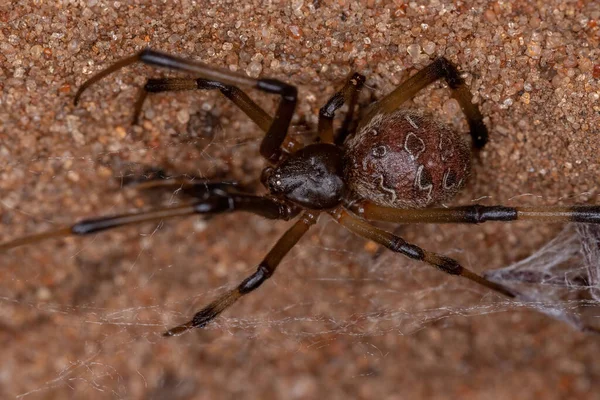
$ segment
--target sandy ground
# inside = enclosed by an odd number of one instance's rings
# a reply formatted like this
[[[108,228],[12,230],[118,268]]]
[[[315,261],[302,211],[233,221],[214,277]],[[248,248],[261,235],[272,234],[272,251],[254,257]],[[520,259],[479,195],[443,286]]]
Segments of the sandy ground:
[[[460,66],[490,129],[490,142],[474,164],[474,176],[454,204],[551,204],[598,203],[600,135],[600,4],[594,1],[470,2],[336,1],[181,1],[176,5],[91,1],[70,3],[34,1],[0,7],[0,241],[49,229],[83,218],[186,200],[171,193],[153,197],[121,186],[123,179],[151,167],[161,167],[170,174],[236,180],[255,188],[263,163],[258,154],[261,131],[217,93],[181,93],[150,96],[138,127],[130,126],[135,98],[146,77],[166,74],[141,65],[124,69],[88,90],[77,107],[72,105],[75,89],[95,72],[147,46],[253,76],[271,76],[299,86],[300,100],[294,121],[300,138],[316,125],[319,108],[353,70],[369,77],[361,103],[382,96],[439,54]],[[267,221],[252,215],[237,214],[206,219],[191,218],[126,228],[89,237],[50,240],[0,254],[0,397],[36,399],[95,398],[202,399],[227,398],[279,398],[450,399],[600,399],[600,339],[417,263],[386,253],[345,231],[325,216],[285,259],[276,276],[205,329],[167,340],[159,336],[165,329],[186,320],[221,291],[248,275],[289,223]],[[513,224],[402,227],[406,240],[457,258],[476,271],[502,267],[529,255],[557,234],[561,225]],[[436,84],[417,97],[414,103],[455,128],[466,132],[466,123],[444,84]],[[259,103],[272,113],[277,98],[250,90]]]

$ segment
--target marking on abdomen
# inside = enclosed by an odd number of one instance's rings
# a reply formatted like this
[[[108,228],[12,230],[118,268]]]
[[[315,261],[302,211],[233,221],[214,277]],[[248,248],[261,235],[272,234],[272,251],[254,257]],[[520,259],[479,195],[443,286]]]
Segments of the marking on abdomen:
[[[443,188],[447,190],[453,189],[454,188],[460,185],[462,181],[462,179],[457,182],[456,179],[456,174],[454,173],[449,169],[444,173],[443,180]],[[448,185],[448,180],[450,177],[451,181]],[[452,177],[449,176],[452,175]]]
[[[444,134],[440,134],[439,146],[438,147],[440,151],[441,156],[441,160],[444,162],[449,158],[453,156],[454,150],[454,149],[451,142],[449,138],[447,138]],[[443,142],[446,141],[446,143]]]
[[[409,115],[405,115],[405,118],[414,129],[418,130],[419,128],[417,124],[411,119]]]
[[[423,177],[424,170],[426,174],[426,172],[424,169],[424,165],[420,165],[418,168],[415,178],[414,186],[419,190],[425,192],[426,190],[427,194],[427,202],[431,202],[432,198],[431,194],[433,190],[433,184],[430,180],[427,184],[423,185],[422,181],[424,176]]]
[[[373,148],[371,152],[373,157],[378,158],[384,158],[387,153],[387,148],[385,145],[381,145]]]
[[[410,156],[412,160],[417,160],[421,153],[425,152],[425,145],[424,141],[420,138],[413,132],[409,132],[406,137],[405,141],[404,148]],[[409,145],[409,140],[411,142]]]
[[[380,182],[379,183],[379,187],[384,191],[392,195],[391,203],[395,203],[397,196],[395,191],[391,188],[384,186],[384,177],[383,175],[379,175]]]

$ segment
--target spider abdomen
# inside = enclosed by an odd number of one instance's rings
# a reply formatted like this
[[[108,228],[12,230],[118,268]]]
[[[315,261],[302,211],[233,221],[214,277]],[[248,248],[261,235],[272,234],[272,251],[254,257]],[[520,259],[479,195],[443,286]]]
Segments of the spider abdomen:
[[[344,155],[344,173],[346,184],[354,193],[379,205],[400,208],[422,208],[449,200],[462,188],[470,172],[470,148],[459,134],[445,126],[413,110],[399,110],[393,113],[376,115],[345,142]]]

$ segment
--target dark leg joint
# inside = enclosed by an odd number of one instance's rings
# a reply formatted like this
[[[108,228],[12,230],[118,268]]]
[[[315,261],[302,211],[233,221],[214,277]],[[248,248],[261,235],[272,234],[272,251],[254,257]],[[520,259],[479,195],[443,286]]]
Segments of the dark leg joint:
[[[231,100],[234,100],[235,97],[240,97],[242,91],[238,88],[233,86],[229,86],[220,84],[219,88],[222,94],[226,97]]]
[[[295,217],[300,213],[301,209],[295,206],[291,206],[286,204],[281,204],[280,207],[280,216],[281,214],[283,220],[289,220]]]
[[[319,113],[320,117],[330,119],[334,118],[335,111],[341,107],[344,103],[344,96],[340,93],[336,93],[328,102],[326,105],[321,108]]]
[[[287,84],[278,80],[274,79],[261,79],[257,81],[257,89],[263,90],[266,92],[281,95],[283,99],[287,101],[291,101],[295,102],[297,98],[297,91],[296,87]]]
[[[492,207],[485,207],[480,214],[481,222],[490,220],[495,221],[513,221],[518,219],[518,214],[516,209],[509,207],[494,206]]]
[[[98,232],[112,228],[114,225],[113,221],[109,219],[87,219],[79,222],[73,225],[71,229],[71,233],[75,235],[84,235],[92,233]]]
[[[440,270],[452,275],[461,275],[463,271],[463,267],[455,260],[448,257],[440,256],[439,257],[435,264]]]
[[[352,77],[346,85],[346,86],[342,91],[338,92],[333,96],[330,99],[320,110],[319,117],[330,119],[334,118],[335,111],[342,107],[346,100],[350,100],[350,98],[347,99],[343,96],[351,96],[348,94],[348,90],[353,90],[352,94],[356,95],[358,90],[362,87],[365,81],[365,77],[362,74],[354,73]],[[355,88],[353,89],[348,88],[348,83],[352,84]]]
[[[424,253],[422,249],[417,246],[409,244],[405,244],[402,249],[402,253],[409,257],[413,259],[419,260],[423,260],[424,258]]]
[[[465,222],[477,224],[488,221],[515,221],[518,217],[516,209],[509,207],[493,206],[489,207],[489,206],[474,205],[470,206],[461,207],[464,214]]]
[[[191,325],[195,328],[202,328],[219,314],[212,305],[210,305],[201,311],[195,314],[192,320],[192,324]]]
[[[573,222],[592,223],[600,223],[600,206],[575,206],[571,208],[572,214],[569,219]]]
[[[138,53],[139,58],[143,61],[144,57],[151,57],[157,53],[157,52],[148,47],[146,47]]]
[[[467,223],[471,223],[476,224],[483,222],[482,217],[481,208],[483,207],[476,205],[474,206],[469,206],[463,207],[464,217],[464,218]]]
[[[194,212],[200,214],[215,213],[219,213],[227,211],[233,211],[235,208],[235,200],[230,197],[215,194],[213,191],[209,196],[212,196],[205,200],[200,203],[194,205]]]
[[[243,295],[248,293],[254,290],[260,286],[265,281],[271,276],[272,272],[271,272],[266,265],[260,264],[256,272],[249,277],[244,280],[238,287],[239,293]]]
[[[441,76],[442,75],[446,80],[451,89],[455,89],[464,84],[463,80],[459,75],[458,71],[455,66],[451,63],[444,57],[440,57],[435,60],[435,62],[439,67],[442,72]]]
[[[189,79],[169,78],[164,79],[148,79],[144,88],[145,92],[156,93],[168,91],[181,91],[195,89],[190,80]]]
[[[165,80],[163,79],[148,79],[144,87],[145,92],[155,93],[162,92],[168,90],[168,89],[167,85],[165,85]]]
[[[170,68],[176,70],[181,70],[181,60],[168,54],[156,51],[149,48],[146,48],[139,53],[138,54],[139,60],[147,64],[161,67]]]
[[[236,187],[237,183],[234,182],[230,183],[209,183],[199,182],[201,183],[196,183],[188,187],[183,187],[180,189],[183,194],[196,198],[200,200],[204,200],[208,199],[212,195],[216,194],[220,196],[225,196],[225,193],[229,190]]]
[[[398,237],[394,237],[393,241],[392,241],[388,247],[390,250],[406,255],[406,256],[416,260],[424,260],[424,253],[422,249],[417,246],[408,243],[402,239]]]
[[[391,251],[396,252],[402,252],[403,247],[408,243],[399,237],[394,237],[387,246]]]
[[[204,90],[208,90],[219,89],[222,91],[227,89],[227,86],[219,82],[199,78],[197,79],[196,80],[196,85],[198,89]]]
[[[468,122],[472,137],[473,143],[473,147],[476,149],[482,149],[488,141],[488,133],[487,128],[483,122],[483,120],[477,119],[478,120],[469,119]]]

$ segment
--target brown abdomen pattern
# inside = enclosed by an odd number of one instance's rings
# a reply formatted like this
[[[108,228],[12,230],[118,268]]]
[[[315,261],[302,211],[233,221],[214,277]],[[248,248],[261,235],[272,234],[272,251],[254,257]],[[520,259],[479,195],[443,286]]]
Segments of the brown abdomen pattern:
[[[451,200],[462,187],[470,172],[470,148],[461,135],[416,111],[403,109],[387,115],[380,114],[375,116],[344,143],[345,168],[344,173],[347,186],[357,195],[379,205],[399,208],[421,208]]]

